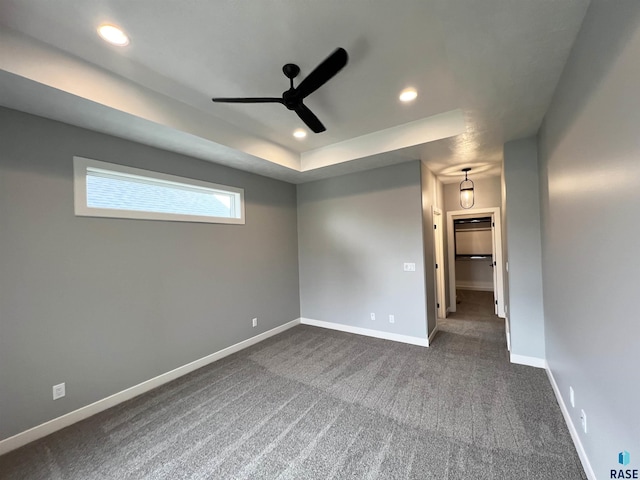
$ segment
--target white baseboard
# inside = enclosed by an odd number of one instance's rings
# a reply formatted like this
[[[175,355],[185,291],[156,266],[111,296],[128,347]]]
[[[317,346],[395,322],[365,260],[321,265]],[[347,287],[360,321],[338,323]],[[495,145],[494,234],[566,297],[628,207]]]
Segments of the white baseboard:
[[[568,428],[572,438],[575,447],[577,451],[583,467],[589,480],[596,480],[596,477],[583,446],[577,430],[570,415],[567,407],[561,394],[552,372],[546,361],[545,363],[545,368],[550,382]]]
[[[428,345],[431,345],[433,341],[433,339],[437,333],[439,329],[438,325],[436,325],[436,326],[428,338]]]
[[[511,363],[519,364],[539,368],[546,368],[546,361],[542,358],[519,355],[511,353],[510,358]]]
[[[468,290],[477,291],[489,291],[493,292],[494,290],[492,282],[456,282],[456,289]]]
[[[200,368],[253,345],[295,326],[301,323],[299,318],[216,352],[117,393],[25,431],[0,441],[0,455],[4,454],[89,417],[167,383]]]
[[[350,333],[383,339],[420,346],[429,347],[428,340],[429,339],[386,332],[341,324],[305,318],[300,318],[300,324],[308,325]]]
[[[510,353],[511,349],[511,344],[510,329],[510,325],[508,317],[505,316],[504,321],[505,319],[505,332],[507,345],[507,349]]]

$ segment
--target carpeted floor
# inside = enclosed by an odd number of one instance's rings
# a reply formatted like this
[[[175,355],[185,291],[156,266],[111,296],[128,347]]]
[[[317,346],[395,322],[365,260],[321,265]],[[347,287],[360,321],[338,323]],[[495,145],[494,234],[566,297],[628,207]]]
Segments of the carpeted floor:
[[[0,477],[4,479],[329,479],[493,479],[567,480],[586,479],[544,370],[510,364],[505,350],[503,320],[493,318],[477,320],[444,319],[432,347],[425,348],[305,326],[297,327],[146,394],[8,454],[0,458]]]
[[[456,312],[452,313],[447,317],[450,319],[481,320],[497,320],[495,313],[493,292],[487,291],[477,291],[457,289],[456,292],[457,301]]]

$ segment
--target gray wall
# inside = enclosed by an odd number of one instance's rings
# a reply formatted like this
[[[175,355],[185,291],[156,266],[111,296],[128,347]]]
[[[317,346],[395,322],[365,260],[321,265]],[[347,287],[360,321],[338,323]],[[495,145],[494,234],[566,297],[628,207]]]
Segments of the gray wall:
[[[422,338],[426,338],[425,281],[422,234],[421,183],[420,161],[414,161],[402,164],[305,184],[298,185],[298,222],[301,317]],[[403,272],[403,262],[416,263],[416,272]],[[389,324],[388,314],[395,314],[395,324]],[[376,314],[376,321],[369,319],[372,312]]]
[[[458,288],[476,289],[480,290],[493,291],[493,273],[491,265],[491,257],[484,259],[460,259],[455,261],[456,265],[456,283]]]
[[[640,197],[640,94],[640,1],[622,0],[614,2],[592,2],[539,135],[542,214],[543,266],[545,306],[545,328],[547,359],[575,425],[580,429],[579,411],[584,408],[588,419],[588,434],[578,433],[598,478],[610,478],[609,469],[617,468],[617,453],[624,449],[631,452],[631,464],[627,468],[640,468],[640,369],[640,322],[638,318],[639,265],[638,252]],[[570,408],[569,385],[575,389],[576,408]]]
[[[472,212],[474,209],[483,208],[492,208],[501,206],[501,195],[500,176],[477,179],[473,179],[473,172],[470,172],[470,179],[474,181],[474,207],[468,211]],[[462,210],[460,203],[459,182],[455,183],[447,184],[444,187],[444,210],[449,211]],[[464,178],[461,175],[461,180]]]
[[[0,438],[7,437],[115,393],[299,317],[296,209],[295,186],[14,111],[0,109],[0,388]],[[72,156],[76,155],[245,188],[246,226],[78,217],[74,217]],[[67,397],[52,401],[52,385],[65,381]],[[251,328],[251,318],[258,316],[259,327]]]
[[[506,215],[506,236],[509,247],[508,254],[508,277],[509,304],[508,309],[511,337],[511,354],[545,359],[544,324],[542,282],[539,183],[536,138],[508,142],[504,147],[504,172],[507,210]]]

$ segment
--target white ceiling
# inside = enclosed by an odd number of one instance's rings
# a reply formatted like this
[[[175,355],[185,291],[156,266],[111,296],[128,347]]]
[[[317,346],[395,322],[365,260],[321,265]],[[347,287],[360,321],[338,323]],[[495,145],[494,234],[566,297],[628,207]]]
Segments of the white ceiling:
[[[461,180],[460,168],[471,165],[476,176],[499,174],[503,143],[537,133],[587,8],[589,0],[337,0],[187,0],[106,0],[0,0],[0,101],[2,105],[296,183],[421,158],[445,183]],[[212,96],[279,96],[289,85],[280,68],[286,63],[297,63],[302,69],[296,84],[337,47],[346,48],[350,61],[342,71],[304,101],[328,128],[301,141],[291,137],[294,129],[304,126],[295,114],[276,104],[213,104]],[[130,35],[131,45],[121,48],[110,46],[96,36],[96,27],[103,23],[117,24]],[[403,105],[396,97],[408,85],[419,90],[417,101]]]

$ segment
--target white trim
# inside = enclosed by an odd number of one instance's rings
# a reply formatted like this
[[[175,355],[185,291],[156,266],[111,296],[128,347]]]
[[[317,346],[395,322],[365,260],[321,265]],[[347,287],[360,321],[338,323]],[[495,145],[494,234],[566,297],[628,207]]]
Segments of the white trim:
[[[0,441],[0,455],[4,454],[50,434],[151,390],[223,358],[251,346],[300,324],[300,318],[297,319],[206,356],[122,391],[27,430],[6,439]]]
[[[494,291],[493,282],[483,282],[477,281],[473,282],[456,281],[456,288],[458,289],[476,291],[487,291],[492,292]]]
[[[74,212],[76,216],[117,218],[151,220],[225,224],[245,224],[244,189],[195,179],[166,174],[158,172],[130,167],[124,165],[104,162],[77,156],[73,156],[74,178]],[[146,180],[150,183],[161,183],[191,190],[200,190],[212,193],[218,192],[226,194],[233,198],[231,217],[220,217],[135,210],[90,207],[87,203],[87,178],[89,170],[102,170],[106,175],[113,174],[120,174]]]
[[[304,325],[309,325],[329,329],[371,337],[389,340],[404,343],[420,346],[427,347],[429,346],[428,339],[424,338],[410,336],[363,328],[336,323],[304,318],[300,318],[300,323]]]
[[[546,368],[546,362],[544,358],[535,357],[513,354],[512,352],[510,355],[510,361],[511,363],[524,365],[539,368]]]
[[[510,353],[511,348],[510,323],[508,317],[509,316],[505,316],[505,332],[507,345],[507,349]]]
[[[432,332],[429,336],[427,341],[429,346],[430,345],[431,345],[435,336],[439,330],[439,326],[437,324],[436,326]]]
[[[587,455],[576,428],[570,415],[567,407],[561,394],[552,372],[547,362],[545,360],[545,369],[564,418],[572,438],[574,444],[588,479],[591,480],[597,480],[594,472],[592,468]]]
[[[434,205],[432,208],[432,218],[434,237],[434,259],[439,268],[434,268],[434,276],[436,307],[436,318],[446,316],[446,284],[444,250],[444,231],[445,219],[443,215],[442,210]]]

